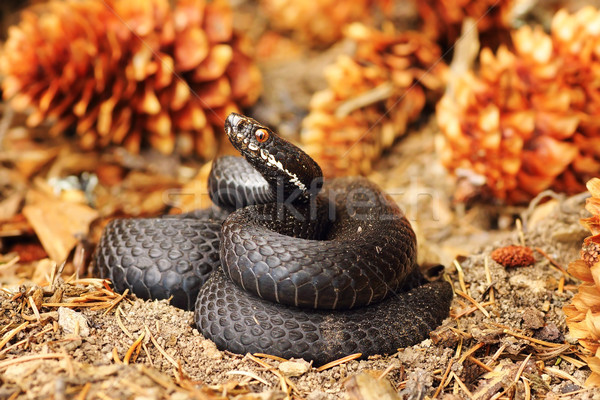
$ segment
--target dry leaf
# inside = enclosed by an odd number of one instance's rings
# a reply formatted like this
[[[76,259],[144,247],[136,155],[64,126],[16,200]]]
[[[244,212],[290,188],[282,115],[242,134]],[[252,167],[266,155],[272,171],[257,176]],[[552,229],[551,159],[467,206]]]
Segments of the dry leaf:
[[[90,223],[100,215],[97,211],[85,205],[65,202],[39,194],[38,199],[35,203],[26,205],[23,209],[23,213],[34,230],[44,248],[52,260],[58,263],[63,262],[79,240],[87,235]]]

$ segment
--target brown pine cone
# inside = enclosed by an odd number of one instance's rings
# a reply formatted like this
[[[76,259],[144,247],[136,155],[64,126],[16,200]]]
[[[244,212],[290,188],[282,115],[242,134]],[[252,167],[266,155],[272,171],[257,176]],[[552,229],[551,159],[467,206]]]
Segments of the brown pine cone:
[[[314,94],[310,104],[310,112],[303,122],[301,137],[304,147],[321,165],[326,176],[367,174],[371,171],[373,162],[378,159],[382,152],[391,146],[394,140],[405,133],[408,124],[416,120],[428,100],[434,100],[444,88],[447,67],[441,59],[440,49],[423,35],[412,31],[398,33],[391,31],[382,32],[357,24],[351,24],[347,31],[347,36],[357,42],[357,49],[352,57],[342,56],[325,70],[328,88]]]
[[[422,23],[421,31],[434,40],[438,40],[448,45],[454,44],[461,34],[461,28],[464,20],[469,17],[475,19],[479,33],[503,31],[510,27],[512,20],[512,15],[518,0],[417,0],[416,4]]]
[[[330,44],[343,37],[343,29],[347,24],[357,21],[367,22],[371,17],[371,15],[377,4],[385,8],[389,7],[389,0],[361,0],[345,1],[327,0],[315,1],[293,0],[262,0],[260,4],[268,18],[272,27],[279,31],[288,31],[293,33],[299,40],[314,44]]]
[[[481,193],[490,193],[494,197],[508,203],[524,203],[545,189],[551,189],[573,194],[584,190],[583,183],[600,172],[600,131],[595,113],[600,107],[600,99],[597,95],[597,79],[592,79],[594,72],[600,69],[597,57],[579,53],[584,41],[589,49],[600,46],[600,37],[580,15],[591,12],[589,8],[572,16],[560,11],[554,19],[551,37],[538,28],[524,27],[513,33],[514,52],[502,45],[494,55],[488,47],[481,50],[479,72],[471,71],[452,80],[452,86],[437,105],[437,119],[445,138],[441,150],[442,162],[457,175],[473,183],[471,189],[461,194],[457,200],[462,201]]]
[[[148,144],[164,153],[179,152],[185,154],[195,152],[206,159],[213,158],[216,148],[217,132],[222,130],[224,117],[230,112],[251,104],[257,99],[261,88],[261,76],[250,56],[249,45],[244,37],[234,32],[231,9],[226,1],[178,0],[173,7],[168,0],[131,1],[125,0],[68,0],[50,2],[24,12],[20,24],[11,28],[0,59],[0,72],[4,96],[18,110],[33,109],[26,123],[33,127],[48,119],[54,122],[50,133],[59,134],[74,126],[82,147],[87,148],[121,145],[134,152]]]
[[[577,278],[583,281],[571,302],[563,308],[571,336],[575,337],[583,347],[591,352],[592,356],[584,358],[592,372],[585,382],[586,386],[600,386],[600,331],[600,203],[600,179],[595,178],[586,183],[592,197],[587,200],[586,209],[593,215],[581,221],[593,234],[585,239],[582,249],[582,258],[569,264],[568,272]]]

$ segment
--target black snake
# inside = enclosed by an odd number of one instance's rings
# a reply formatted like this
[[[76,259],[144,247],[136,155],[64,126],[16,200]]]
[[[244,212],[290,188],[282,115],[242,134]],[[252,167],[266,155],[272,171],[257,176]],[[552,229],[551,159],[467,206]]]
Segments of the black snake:
[[[253,119],[232,113],[226,120],[225,130],[231,142],[243,157],[223,157],[214,162],[209,181],[210,195],[216,207],[175,218],[115,219],[107,225],[94,257],[103,277],[110,278],[119,292],[128,288],[139,297],[154,299],[172,298],[171,303],[181,308],[195,309],[195,322],[203,335],[213,340],[219,348],[238,353],[261,352],[287,358],[301,357],[321,364],[358,351],[365,356],[386,353],[420,342],[448,315],[452,292],[450,284],[442,280],[428,283],[416,266],[416,237],[406,218],[391,199],[366,178],[342,178],[323,181],[320,167],[304,152]]]

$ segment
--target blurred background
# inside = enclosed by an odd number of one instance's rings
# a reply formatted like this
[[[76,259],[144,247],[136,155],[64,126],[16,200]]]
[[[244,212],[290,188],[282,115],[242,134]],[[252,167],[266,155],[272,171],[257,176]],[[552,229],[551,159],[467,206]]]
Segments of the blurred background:
[[[600,12],[596,1],[482,0],[432,0],[408,2],[380,0],[302,2],[294,0],[231,1],[153,0],[132,3],[124,0],[4,1],[0,5],[0,78],[3,101],[0,106],[0,249],[10,260],[18,255],[19,265],[48,257],[57,262],[91,252],[105,223],[113,217],[161,215],[208,207],[205,184],[211,162],[217,155],[234,153],[223,134],[223,120],[231,111],[247,113],[300,145],[320,163],[327,177],[364,174],[384,187],[403,206],[425,243],[433,243],[436,250],[424,249],[422,255],[446,263],[512,228],[531,200],[584,192],[586,181],[600,172],[600,134],[596,114],[600,108]],[[86,256],[69,268],[84,273]]]

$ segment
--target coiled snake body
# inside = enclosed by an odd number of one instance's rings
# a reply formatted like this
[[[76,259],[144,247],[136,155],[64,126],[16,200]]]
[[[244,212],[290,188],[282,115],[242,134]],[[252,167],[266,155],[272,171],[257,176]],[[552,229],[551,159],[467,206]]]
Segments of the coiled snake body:
[[[323,183],[321,169],[308,155],[254,120],[237,114],[231,114],[224,125],[230,141],[244,157],[224,157],[215,161],[209,180],[210,195],[217,207],[176,218],[128,219],[113,220],[107,226],[94,257],[103,277],[110,278],[119,292],[128,288],[140,298],[172,298],[172,304],[195,311],[195,322],[203,335],[213,340],[219,348],[238,353],[255,352],[267,353],[286,358],[301,357],[321,364],[359,351],[365,356],[390,352],[422,341],[448,314],[453,289],[446,281],[426,282],[416,264],[416,239],[408,221],[395,204],[373,184],[364,178],[340,178]]]

